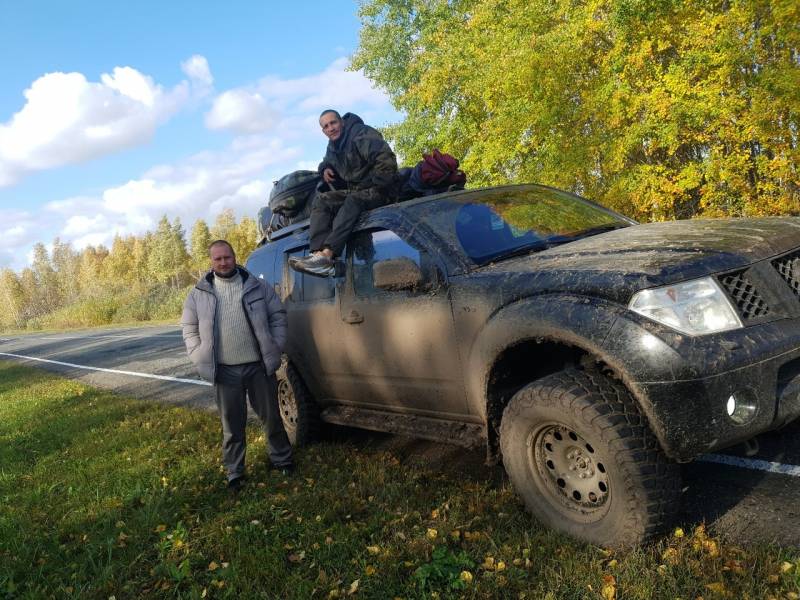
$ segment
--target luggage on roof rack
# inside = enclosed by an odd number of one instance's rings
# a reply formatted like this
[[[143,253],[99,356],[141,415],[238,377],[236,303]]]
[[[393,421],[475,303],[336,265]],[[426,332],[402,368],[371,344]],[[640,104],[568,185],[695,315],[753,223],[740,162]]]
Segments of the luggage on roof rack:
[[[435,149],[429,154],[423,153],[423,158],[413,167],[399,168],[400,184],[399,200],[403,200],[455,190],[464,189],[466,182],[466,174],[459,167],[459,161],[451,155]]]
[[[316,171],[298,170],[285,175],[275,182],[269,198],[269,207],[272,212],[292,219],[304,212],[321,180],[320,176]]]

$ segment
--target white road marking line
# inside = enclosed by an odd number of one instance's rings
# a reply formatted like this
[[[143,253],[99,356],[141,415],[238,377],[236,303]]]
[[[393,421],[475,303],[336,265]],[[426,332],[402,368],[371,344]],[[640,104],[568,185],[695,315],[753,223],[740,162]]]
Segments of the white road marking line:
[[[182,334],[156,334],[156,336],[152,336],[145,334],[117,335],[112,335],[79,336],[60,336],[56,335],[50,336],[45,336],[29,338],[27,339],[52,340],[63,340],[78,339],[85,340],[109,338],[116,339],[126,339],[152,337],[162,338],[163,337],[182,337]]]
[[[757,459],[752,459],[726,455],[712,454],[708,454],[697,458],[697,462],[705,462],[721,464],[755,470],[759,470],[771,473],[782,474],[796,477],[800,477],[800,466],[779,463]]]
[[[95,367],[64,362],[34,357],[15,354],[0,352],[0,356],[5,356],[65,366],[75,368],[118,374],[147,378],[190,384],[208,386],[212,386],[212,383],[201,380],[178,378],[167,376],[128,371]]]

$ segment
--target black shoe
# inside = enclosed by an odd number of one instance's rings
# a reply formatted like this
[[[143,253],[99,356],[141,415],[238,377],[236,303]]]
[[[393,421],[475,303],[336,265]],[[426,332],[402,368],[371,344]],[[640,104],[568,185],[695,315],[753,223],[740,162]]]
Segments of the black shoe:
[[[289,262],[290,268],[308,274],[321,277],[329,277],[334,276],[335,272],[334,261],[330,258],[320,252],[303,258],[290,257]]]
[[[235,478],[228,481],[227,485],[227,489],[232,493],[239,493],[244,486],[245,482],[245,476],[240,476]]]
[[[295,467],[293,463],[287,465],[277,466],[273,466],[272,469],[276,470],[281,476],[286,477],[292,477],[295,473]]]

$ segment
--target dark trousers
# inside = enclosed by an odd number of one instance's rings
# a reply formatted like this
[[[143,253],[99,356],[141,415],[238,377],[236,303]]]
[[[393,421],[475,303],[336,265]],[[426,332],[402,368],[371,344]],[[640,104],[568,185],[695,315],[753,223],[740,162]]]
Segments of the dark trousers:
[[[263,363],[256,362],[239,365],[217,365],[215,388],[216,403],[220,414],[223,432],[222,455],[223,463],[226,467],[228,480],[243,476],[245,468],[246,438],[245,431],[247,414],[246,395],[253,410],[261,421],[267,441],[269,459],[272,464],[279,467],[292,464],[292,455],[291,446],[280,416],[278,402],[277,381],[275,375],[267,376]]]
[[[312,207],[310,221],[310,251],[315,252],[327,247],[331,249],[335,256],[341,256],[345,246],[346,241],[362,212],[381,206],[391,199],[375,188],[354,191],[340,190],[320,193],[315,196]]]

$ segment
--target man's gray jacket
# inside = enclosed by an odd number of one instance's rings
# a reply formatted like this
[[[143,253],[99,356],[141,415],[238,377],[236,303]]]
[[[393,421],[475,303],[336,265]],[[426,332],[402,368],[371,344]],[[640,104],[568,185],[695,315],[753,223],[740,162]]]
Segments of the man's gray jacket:
[[[272,375],[281,364],[281,357],[287,335],[287,317],[283,305],[273,289],[241,266],[236,265],[243,282],[242,293],[242,303],[247,320],[258,346],[267,374]],[[188,354],[202,378],[211,382],[215,382],[216,368],[215,349],[217,345],[215,322],[216,318],[217,299],[213,287],[214,275],[212,270],[200,278],[185,300],[181,321],[183,336]]]

